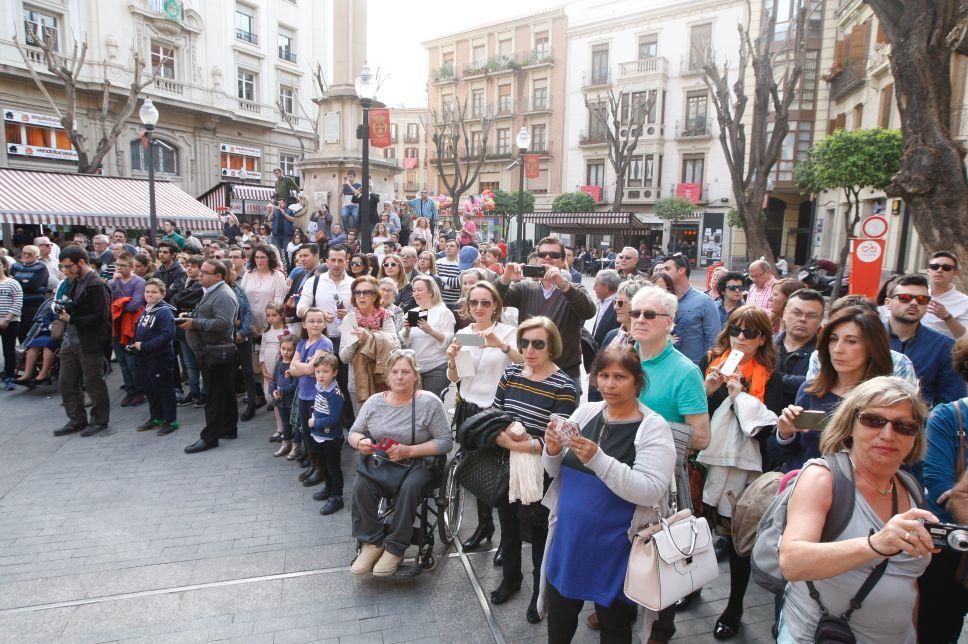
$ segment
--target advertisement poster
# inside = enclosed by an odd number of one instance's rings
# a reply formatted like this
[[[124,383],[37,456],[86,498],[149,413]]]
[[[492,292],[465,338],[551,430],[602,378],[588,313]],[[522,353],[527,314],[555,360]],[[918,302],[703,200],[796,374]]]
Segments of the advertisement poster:
[[[722,261],[724,224],[724,214],[707,212],[703,218],[701,250],[699,261],[699,266],[708,266],[718,262]]]

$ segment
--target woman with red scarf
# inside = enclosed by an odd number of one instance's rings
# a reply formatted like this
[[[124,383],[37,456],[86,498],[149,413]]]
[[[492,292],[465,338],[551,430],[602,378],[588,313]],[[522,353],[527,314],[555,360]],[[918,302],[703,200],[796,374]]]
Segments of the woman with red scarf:
[[[711,412],[711,442],[696,459],[707,467],[707,477],[703,492],[703,510],[711,525],[719,525],[727,540],[730,565],[730,596],[726,608],[716,623],[714,634],[715,639],[728,639],[736,635],[743,612],[743,600],[750,576],[750,556],[740,556],[735,549],[730,534],[732,510],[731,498],[738,498],[745,488],[762,472],[774,469],[766,458],[766,439],[775,429],[778,417],[784,406],[781,374],[774,372],[776,353],[772,338],[771,320],[763,310],[753,305],[744,305],[732,310],[725,326],[700,366],[705,375],[705,387]],[[736,365],[734,352],[741,352],[741,358]]]

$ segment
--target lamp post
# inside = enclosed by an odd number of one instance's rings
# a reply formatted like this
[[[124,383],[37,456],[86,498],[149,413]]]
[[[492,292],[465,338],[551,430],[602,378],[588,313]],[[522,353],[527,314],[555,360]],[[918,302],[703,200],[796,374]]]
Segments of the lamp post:
[[[515,139],[519,152],[519,186],[518,203],[517,226],[517,255],[518,262],[522,263],[526,260],[526,256],[523,245],[523,224],[524,196],[525,170],[525,155],[531,143],[531,136],[526,126],[522,126]]]
[[[355,88],[362,107],[362,164],[361,194],[359,206],[360,218],[360,231],[361,249],[365,252],[371,250],[371,228],[369,219],[370,201],[369,185],[370,181],[369,170],[369,110],[373,103],[377,87],[377,82],[368,65],[364,64],[355,83]]]
[[[153,104],[150,98],[146,98],[139,111],[139,116],[146,130],[147,146],[147,157],[149,188],[149,227],[148,236],[150,245],[154,247],[158,227],[157,220],[154,178],[154,165],[153,152],[154,148],[153,131],[159,119],[159,113]]]

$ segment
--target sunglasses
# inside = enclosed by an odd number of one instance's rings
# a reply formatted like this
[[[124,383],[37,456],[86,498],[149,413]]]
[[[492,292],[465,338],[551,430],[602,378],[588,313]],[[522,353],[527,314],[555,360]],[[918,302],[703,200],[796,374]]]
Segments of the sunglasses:
[[[741,328],[734,325],[729,325],[728,332],[731,337],[738,337],[741,335],[747,339],[751,340],[757,338],[763,333],[760,329],[752,328]]]
[[[905,420],[892,420],[872,412],[858,412],[856,416],[861,425],[873,429],[880,429],[889,423],[892,425],[892,430],[899,434],[910,437],[916,436],[920,432],[921,428],[916,422]]]
[[[538,251],[537,256],[542,259],[548,258],[553,259],[560,259],[564,256],[561,252],[557,251]]]
[[[630,319],[637,320],[641,317],[647,320],[655,320],[657,316],[668,317],[672,317],[666,313],[660,313],[653,310],[643,310],[631,309],[629,312]]]
[[[919,305],[924,306],[928,304],[931,300],[931,296],[927,295],[916,295],[903,293],[905,294],[897,294],[893,296],[893,298],[904,304],[908,304],[914,301]]]
[[[363,265],[363,263],[359,262],[351,262],[350,265],[354,267],[362,267]]]
[[[470,307],[476,307],[480,306],[482,307],[489,308],[493,306],[493,301],[489,300],[476,300],[472,299],[467,301]]]
[[[952,264],[931,263],[927,265],[929,269],[935,271],[939,271],[950,272],[954,270],[955,266]]]
[[[740,291],[744,290],[742,285],[741,285],[726,285],[725,290],[733,292]]]
[[[625,307],[627,303],[624,301],[619,300],[615,300],[613,304],[614,308],[621,308]]]
[[[634,258],[631,256],[620,255],[616,258],[622,260],[630,260]]]
[[[396,263],[394,262],[387,262],[382,265],[386,268],[387,267],[396,267],[400,266]]]
[[[546,341],[541,339],[530,340],[523,338],[518,341],[519,350],[523,351],[531,346],[536,350],[543,350],[547,345]]]
[[[376,296],[377,292],[373,290],[355,290],[351,292],[357,297],[366,295],[371,296]]]

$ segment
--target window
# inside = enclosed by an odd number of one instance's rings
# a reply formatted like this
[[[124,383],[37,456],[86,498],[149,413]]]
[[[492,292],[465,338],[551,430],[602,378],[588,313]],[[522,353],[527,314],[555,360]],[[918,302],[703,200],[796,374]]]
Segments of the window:
[[[878,127],[885,128],[890,128],[893,103],[893,84],[889,84],[881,90],[880,97],[880,102],[878,120]]]
[[[259,157],[223,151],[220,156],[220,166],[223,171],[229,171],[228,173],[223,172],[223,175],[238,176],[239,171],[244,169],[248,172],[258,172]]]
[[[255,101],[255,89],[256,75],[252,72],[240,69],[239,68],[237,77],[238,83],[238,98],[249,101]]]
[[[657,111],[657,90],[650,90],[630,93],[623,93],[621,103],[621,122],[624,124],[643,123],[655,123]]]
[[[384,154],[384,158],[391,159],[396,159],[396,149],[391,146],[383,149]]]
[[[863,117],[864,107],[863,103],[859,103],[854,106],[853,111],[853,129],[860,129],[863,125]]]
[[[548,150],[547,129],[545,124],[540,124],[538,125],[533,125],[531,131],[531,150],[538,152],[544,152]]]
[[[779,0],[774,3],[764,2],[764,9],[768,15],[776,7],[775,42],[779,43],[795,36],[797,16],[800,8],[806,5],[806,37],[820,37],[822,24],[822,0]]]
[[[473,46],[472,53],[472,65],[479,67],[485,65],[486,61],[486,48],[484,44],[478,44]]]
[[[591,161],[586,164],[586,185],[605,186],[605,165],[603,161]]]
[[[442,68],[444,68],[453,71],[454,69],[454,53],[447,53],[443,54],[442,61]]]
[[[687,94],[686,105],[686,113],[685,126],[683,134],[687,136],[693,136],[702,135],[708,133],[707,126],[707,93],[703,91],[701,92],[691,92]]]
[[[283,170],[283,175],[292,177],[296,177],[296,170],[295,166],[296,162],[296,156],[292,154],[280,154],[279,159],[279,167]]]
[[[602,84],[608,82],[609,52],[608,45],[596,45],[592,50],[592,59],[591,80],[593,84]]]
[[[419,139],[418,127],[418,123],[407,123],[406,136],[407,142],[415,142]]]
[[[496,191],[500,189],[500,183],[497,181],[479,181],[479,187],[482,192],[486,190]]]
[[[59,51],[59,39],[57,18],[53,16],[34,9],[24,8],[25,40],[28,46],[40,47],[42,42],[50,42],[53,51]]]
[[[790,130],[782,144],[780,157],[774,169],[774,179],[779,182],[792,182],[794,178],[794,169],[797,163],[807,155],[812,143],[813,121],[789,121]],[[767,132],[772,134],[773,123],[768,123]]]
[[[481,151],[482,147],[482,133],[479,131],[471,132],[471,136],[469,150],[470,155],[475,156],[479,155]]]
[[[655,156],[650,154],[648,155],[637,155],[633,156],[627,172],[626,183],[627,187],[654,187],[655,175],[654,171],[655,163]]]
[[[600,103],[596,105],[592,104],[595,111],[589,110],[589,140],[594,141],[604,141],[606,137],[606,126],[601,117],[604,115],[607,122],[607,104]]]
[[[657,42],[658,36],[653,34],[653,35],[640,36],[638,43],[638,59],[641,60],[656,57],[657,55]]]
[[[547,79],[542,78],[533,80],[532,93],[532,110],[537,110],[548,109],[548,83]]]
[[[252,13],[253,10],[237,4],[235,15],[235,29],[236,39],[244,41],[253,44],[257,44],[258,40],[254,30],[254,26],[255,22]]]
[[[395,123],[391,123],[390,127],[391,131],[391,141],[395,143],[398,139],[398,133],[397,124]]]
[[[171,79],[175,79],[175,67],[174,48],[168,45],[155,41],[151,41],[151,68],[160,78]]]
[[[278,55],[280,59],[295,63],[296,59],[294,44],[294,35],[289,31],[280,29],[280,31],[277,37]]]
[[[472,117],[481,117],[484,113],[484,89],[476,89],[472,91]]]
[[[419,149],[416,147],[404,147],[404,158],[419,158]]]
[[[549,35],[547,31],[540,32],[536,32],[534,36],[534,49],[539,52],[545,53],[549,51],[550,45]]]
[[[66,132],[58,126],[53,126],[57,119],[43,115],[29,115],[30,125],[20,121],[25,118],[29,118],[26,114],[5,110],[5,128],[6,146],[8,155],[25,156],[77,161],[77,154]],[[50,123],[52,127],[45,127],[37,124],[41,118]]]
[[[711,40],[712,24],[703,24],[701,25],[694,25],[690,29],[689,71],[700,71],[711,54]]]
[[[152,158],[154,171],[167,174],[178,175],[178,158],[177,149],[163,140],[154,137],[153,142],[154,153]],[[140,137],[131,141],[130,145],[131,167],[133,171],[148,172],[147,158],[146,139]]]
[[[511,130],[508,128],[502,128],[497,130],[497,141],[496,154],[510,154],[511,150],[510,148],[511,134]]]
[[[512,109],[511,88],[510,84],[499,85],[498,92],[499,92],[498,103],[498,113],[503,114],[510,113]]]
[[[279,87],[279,101],[283,114],[288,115],[294,114],[294,87],[282,84]]]
[[[506,38],[498,41],[498,54],[502,59],[507,60],[512,58],[512,38]]]
[[[700,155],[684,155],[682,165],[682,183],[687,183],[702,184],[704,171],[704,156]]]

